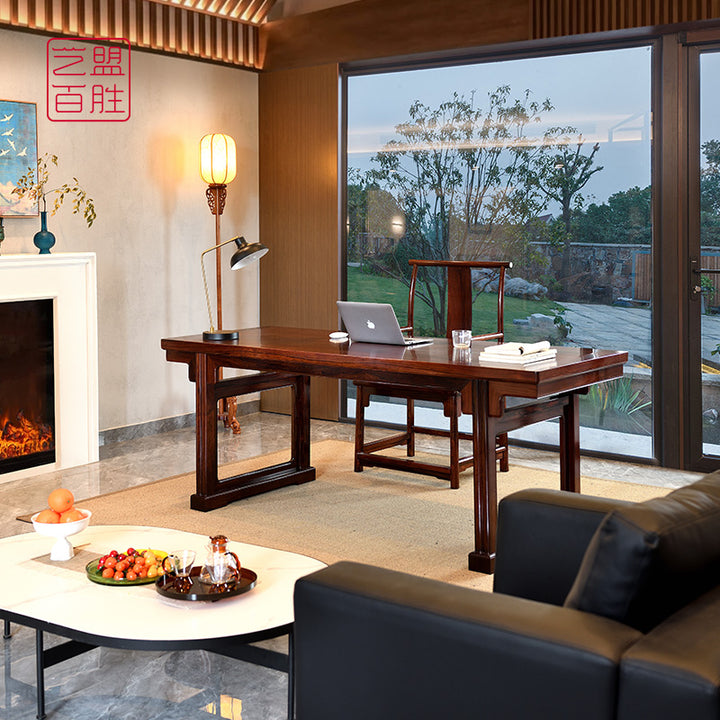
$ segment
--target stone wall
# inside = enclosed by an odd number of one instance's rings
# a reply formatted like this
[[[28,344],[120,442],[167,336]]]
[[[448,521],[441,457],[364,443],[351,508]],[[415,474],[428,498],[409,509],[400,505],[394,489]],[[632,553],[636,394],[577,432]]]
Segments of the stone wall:
[[[532,282],[539,282],[548,287],[548,296],[553,299],[580,302],[611,304],[618,301],[628,301],[634,304],[650,304],[652,281],[651,246],[636,244],[601,244],[579,243],[571,245],[570,272],[569,282],[562,284],[569,292],[563,292],[560,283],[563,247],[544,242],[531,242],[530,247],[543,261],[534,260],[523,266],[517,262],[512,276],[521,276]],[[718,247],[701,247],[701,255],[704,267],[720,268],[720,256]],[[720,306],[720,274],[709,278],[714,287],[711,304]]]
[[[619,299],[638,300],[644,303],[650,299],[643,292],[637,293],[638,287],[645,287],[650,278],[643,276],[649,272],[650,262],[642,262],[649,259],[650,246],[633,244],[600,244],[578,243],[571,246],[570,277],[565,286],[570,288],[570,294],[563,299],[572,301],[611,304]],[[528,279],[548,284],[549,296],[560,299],[561,289],[548,281],[548,277],[560,279],[563,248],[542,242],[532,242],[530,247],[547,262],[532,262],[528,268],[521,271],[527,273]],[[639,270],[641,277],[635,277]]]

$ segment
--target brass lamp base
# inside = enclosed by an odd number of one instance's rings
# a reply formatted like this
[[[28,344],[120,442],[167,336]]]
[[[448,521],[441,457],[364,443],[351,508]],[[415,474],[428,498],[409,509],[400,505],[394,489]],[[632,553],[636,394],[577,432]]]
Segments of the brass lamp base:
[[[238,330],[232,331],[203,331],[203,340],[216,341],[233,340],[237,340],[239,336]]]

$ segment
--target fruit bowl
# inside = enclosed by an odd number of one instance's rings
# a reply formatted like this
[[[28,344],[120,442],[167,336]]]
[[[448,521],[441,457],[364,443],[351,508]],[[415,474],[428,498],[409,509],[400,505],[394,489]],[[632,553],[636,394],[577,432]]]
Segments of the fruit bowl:
[[[71,559],[74,555],[74,549],[68,537],[76,534],[84,530],[88,527],[92,515],[91,511],[78,508],[86,517],[76,521],[63,523],[47,523],[37,522],[36,518],[41,513],[35,513],[31,518],[35,531],[39,534],[46,536],[55,538],[56,541],[51,550],[50,559],[56,561],[63,561]]]

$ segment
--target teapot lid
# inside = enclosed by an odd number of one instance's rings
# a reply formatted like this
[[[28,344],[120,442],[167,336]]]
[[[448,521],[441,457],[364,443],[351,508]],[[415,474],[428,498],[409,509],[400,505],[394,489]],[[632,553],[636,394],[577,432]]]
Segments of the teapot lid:
[[[209,537],[210,541],[213,546],[225,546],[228,541],[227,537],[223,535],[218,535]]]

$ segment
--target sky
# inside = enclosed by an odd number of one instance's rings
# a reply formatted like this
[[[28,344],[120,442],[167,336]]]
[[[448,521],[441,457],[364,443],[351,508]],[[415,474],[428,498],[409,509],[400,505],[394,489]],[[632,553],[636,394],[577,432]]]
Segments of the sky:
[[[595,141],[601,144],[595,160],[605,169],[593,175],[584,192],[589,202],[603,202],[614,192],[636,186],[645,187],[651,183],[651,48],[642,47],[515,60],[505,60],[455,67],[418,70],[349,77],[348,82],[348,165],[366,170],[371,167],[370,158],[389,140],[396,136],[394,126],[408,119],[409,106],[417,99],[433,108],[456,93],[468,96],[475,90],[475,104],[486,108],[488,93],[503,85],[511,86],[511,96],[521,98],[527,88],[532,91],[532,97],[540,102],[548,98],[554,107],[533,130],[540,135],[550,126],[572,125],[582,133],[589,152]]]
[[[701,144],[709,139],[720,139],[720,114],[717,107],[716,98],[718,94],[718,78],[720,74],[720,53],[714,52],[707,52],[700,55],[700,101],[701,127],[700,132]]]

